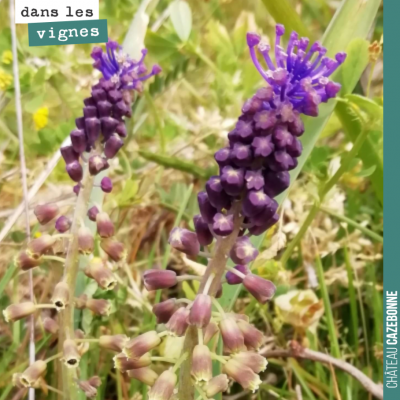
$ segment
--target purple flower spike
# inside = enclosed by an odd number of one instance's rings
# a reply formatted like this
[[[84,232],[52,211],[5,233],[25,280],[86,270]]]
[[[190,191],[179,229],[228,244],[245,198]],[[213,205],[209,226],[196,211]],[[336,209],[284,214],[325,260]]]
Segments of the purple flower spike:
[[[101,181],[100,186],[103,192],[108,193],[112,192],[113,186],[111,179],[108,177],[103,177]]]
[[[197,197],[200,211],[201,215],[203,219],[207,224],[211,224],[213,223],[213,219],[215,215],[217,212],[217,210],[211,203],[206,192],[199,192]]]
[[[216,176],[212,176],[207,182],[205,187],[207,192],[208,198],[212,206],[219,210],[224,208],[229,209],[231,201],[228,195],[224,191],[222,186],[220,177]]]
[[[230,271],[228,271],[225,276],[228,284],[230,285],[234,285],[241,284],[243,281],[243,279],[234,273]],[[237,265],[233,268],[247,276],[248,272],[249,274],[249,270],[247,266],[245,265]]]
[[[252,161],[253,161],[253,157],[251,149],[249,145],[247,145],[239,143],[235,143],[232,152],[231,151],[232,160],[236,166],[241,167],[246,167],[250,166]]]
[[[270,128],[275,125],[277,121],[276,112],[272,110],[268,111],[266,109],[255,114],[254,119],[256,128],[261,129],[265,129],[263,130]]]
[[[250,218],[250,223],[253,225],[260,226],[264,226],[266,223],[268,221],[273,217],[276,212],[278,208],[278,204],[275,199],[272,199],[268,197],[268,199],[267,203],[262,212],[258,214],[252,218]]]
[[[244,173],[242,169],[235,169],[231,166],[227,166],[223,168],[221,176],[221,184],[224,190],[228,195],[232,196],[236,196],[240,195],[244,187]]]
[[[91,175],[96,175],[100,172],[108,168],[110,166],[109,165],[106,159],[97,155],[96,155],[89,157],[89,171]]]
[[[285,151],[281,150],[283,151],[277,151],[271,155],[271,156],[268,161],[268,165],[270,169],[276,172],[284,171],[288,171],[294,169],[297,165],[297,161],[293,158]]]
[[[199,241],[200,245],[204,246],[208,246],[212,243],[214,238],[209,228],[208,224],[204,220],[201,215],[196,215],[193,219],[198,241]]]
[[[143,276],[144,284],[147,290],[150,291],[162,289],[169,288],[177,284],[177,280],[176,273],[170,270],[163,270],[151,269],[144,272]]]
[[[108,140],[115,131],[119,123],[119,121],[114,118],[108,116],[100,119],[102,133],[105,140]]]
[[[235,243],[230,252],[230,257],[235,263],[240,264],[247,264],[254,260],[258,256],[258,251],[253,245],[250,241],[248,236],[242,236],[237,239]]]
[[[225,237],[229,235],[233,232],[234,226],[233,215],[225,215],[221,213],[217,213],[214,217],[213,228],[214,233],[219,236]]]
[[[86,118],[85,123],[85,130],[88,138],[89,144],[93,144],[99,137],[100,136],[101,126],[100,122],[101,121],[96,118]]]
[[[55,228],[58,232],[63,233],[67,232],[70,228],[72,223],[71,221],[68,217],[64,216],[60,216],[56,221],[55,224]]]
[[[104,149],[104,153],[106,157],[106,158],[110,159],[114,157],[118,152],[121,147],[122,147],[124,143],[122,139],[116,134],[114,134],[106,141]]]
[[[251,146],[253,147],[254,151],[254,155],[257,157],[262,157],[264,158],[268,156],[273,152],[275,147],[273,141],[272,143],[272,138],[270,134],[269,136],[263,137],[258,137],[254,138],[254,139]]]
[[[294,139],[292,134],[283,126],[277,126],[274,130],[272,137],[276,148],[280,149],[284,149],[292,144]]]
[[[79,153],[78,153],[74,150],[73,146],[65,146],[60,149],[60,151],[62,156],[66,164],[67,164],[71,163],[75,161],[79,161]]]
[[[265,232],[266,231],[278,222],[279,218],[279,216],[278,214],[274,214],[274,216],[269,219],[269,220],[265,222],[265,224],[261,226],[253,225],[253,226],[249,228],[249,233],[252,235],[258,236]]]
[[[245,175],[246,187],[249,190],[253,189],[257,190],[261,190],[264,186],[264,178],[261,170],[251,171],[253,170],[248,170]]]
[[[240,138],[242,142],[250,143],[254,135],[253,134],[253,121],[251,120],[239,120],[236,125],[235,129],[237,134]]]

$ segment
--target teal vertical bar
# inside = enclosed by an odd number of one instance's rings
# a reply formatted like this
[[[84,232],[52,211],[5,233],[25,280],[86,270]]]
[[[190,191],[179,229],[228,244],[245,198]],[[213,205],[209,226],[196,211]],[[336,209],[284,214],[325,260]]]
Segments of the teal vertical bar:
[[[399,168],[400,134],[398,125],[399,121],[400,65],[399,36],[400,0],[385,0],[384,5],[384,146],[384,232],[385,236],[384,255],[384,325],[383,329],[384,337],[384,349],[383,370],[384,400],[400,400],[399,363],[399,338],[398,329],[399,325],[398,302],[400,291],[400,278],[399,247],[400,209],[399,205],[400,201]]]

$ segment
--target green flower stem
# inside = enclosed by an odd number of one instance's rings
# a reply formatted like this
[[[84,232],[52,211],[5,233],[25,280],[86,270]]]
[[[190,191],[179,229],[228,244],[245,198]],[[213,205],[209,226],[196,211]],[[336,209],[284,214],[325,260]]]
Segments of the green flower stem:
[[[215,297],[224,274],[230,251],[234,244],[238,236],[243,217],[239,216],[239,212],[241,208],[241,202],[237,202],[233,207],[234,219],[234,230],[231,235],[223,238],[218,237],[213,258],[210,260],[201,282],[198,293],[203,293],[212,273],[214,277],[208,291],[209,296]],[[193,326],[189,326],[186,335],[182,352],[183,354],[187,353],[188,357],[183,363],[180,372],[178,391],[178,400],[194,400],[195,396],[195,389],[191,382],[191,370],[193,349],[198,343],[197,327]]]
[[[65,261],[64,280],[68,285],[70,291],[69,296],[70,299],[74,299],[76,282],[79,266],[78,232],[80,225],[86,214],[93,186],[94,179],[89,173],[88,169],[86,169],[82,182],[83,187],[81,187],[76,203],[74,216],[71,228],[71,240],[70,240]],[[74,303],[71,301],[60,315],[59,346],[61,347],[65,339],[69,338],[74,339]],[[70,369],[63,365],[62,372],[63,391],[66,397],[70,400],[77,400],[78,396],[76,387],[74,381],[76,371]]]
[[[282,266],[285,266],[295,248],[303,237],[317,214],[325,197],[329,192],[337,183],[341,177],[348,169],[368,135],[370,131],[367,129],[363,129],[357,138],[352,148],[343,159],[340,167],[334,175],[323,185],[319,191],[319,199],[315,201],[315,202],[299,231],[287,247],[284,252],[281,258]]]

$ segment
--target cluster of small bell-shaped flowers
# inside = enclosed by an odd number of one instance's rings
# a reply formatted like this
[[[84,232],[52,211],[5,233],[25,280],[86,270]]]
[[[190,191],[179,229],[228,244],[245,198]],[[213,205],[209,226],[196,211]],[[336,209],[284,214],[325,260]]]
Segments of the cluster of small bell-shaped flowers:
[[[264,340],[263,333],[250,324],[247,316],[233,313],[225,313],[214,298],[207,293],[214,278],[210,277],[202,293],[197,294],[194,301],[172,298],[155,305],[153,311],[158,323],[166,328],[160,335],[169,335],[177,337],[184,337],[190,325],[198,329],[199,342],[193,350],[191,375],[198,390],[203,392],[207,398],[211,398],[218,393],[228,390],[229,378],[239,383],[244,389],[257,390],[261,381],[258,374],[266,368],[267,364],[266,359],[257,353]],[[181,281],[191,279],[189,275],[179,277],[174,271],[152,269],[145,272],[143,276],[145,288],[150,291],[171,288]],[[259,278],[258,286],[254,288],[254,294],[261,292],[256,298],[265,300],[266,292],[263,288],[267,286],[269,299],[273,296],[275,288],[271,282]],[[220,356],[212,352],[209,348],[210,342],[219,335],[223,338],[224,350],[224,355]],[[213,376],[212,369],[212,360],[217,360],[223,364],[224,374]],[[163,400],[169,400],[171,397],[159,397]]]
[[[116,42],[110,40],[106,45],[105,51],[100,47],[95,47],[91,55],[94,61],[93,67],[100,71],[103,76],[98,83],[91,87],[91,96],[84,100],[83,116],[76,119],[76,128],[70,133],[71,145],[61,148],[61,153],[66,163],[66,170],[72,180],[77,183],[73,190],[79,194],[83,172],[82,164],[87,162],[90,174],[94,176],[109,167],[109,159],[114,158],[124,143],[124,139],[127,135],[125,119],[131,117],[131,109],[134,99],[134,91],[141,93],[143,86],[143,82],[149,78],[159,73],[161,69],[158,65],[154,65],[149,74],[143,60],[147,53],[146,49],[142,50],[142,55],[139,61],[131,59]],[[113,187],[111,179],[105,176],[101,181],[100,186],[105,193],[111,192]]]

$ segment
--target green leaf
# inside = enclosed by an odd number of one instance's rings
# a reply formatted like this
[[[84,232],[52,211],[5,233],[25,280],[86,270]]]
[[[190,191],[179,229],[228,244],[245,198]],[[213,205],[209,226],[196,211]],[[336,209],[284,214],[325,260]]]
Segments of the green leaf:
[[[299,16],[291,4],[288,0],[263,0],[263,2],[268,11],[277,23],[285,25],[286,30],[285,35],[288,36],[292,30],[297,32],[300,36],[304,36],[312,38],[312,35],[306,26],[304,25]]]
[[[43,93],[37,96],[36,96],[29,101],[24,104],[24,110],[29,113],[34,113],[43,105],[44,99],[45,94]]]
[[[364,169],[356,174],[357,176],[362,177],[368,177],[374,173],[376,169],[376,165],[372,165],[372,166],[366,169]]]
[[[170,6],[170,17],[175,30],[180,39],[185,42],[189,38],[192,27],[192,13],[189,4],[185,1],[179,0],[175,0]]]
[[[341,76],[342,84],[342,93],[350,93],[359,79],[361,74],[365,69],[368,64],[369,60],[369,53],[368,51],[369,43],[366,39],[357,38],[352,40],[345,50],[346,50],[347,56],[346,60],[341,67],[338,74],[342,75]]]
[[[123,205],[127,203],[133,199],[137,193],[138,192],[139,184],[137,180],[128,180],[127,182],[126,180],[124,187],[117,200],[119,205]]]
[[[10,264],[1,280],[0,281],[0,296],[1,296],[5,288],[9,282],[13,277],[15,273],[18,269],[15,263],[11,263],[13,264]]]
[[[348,100],[356,105],[369,115],[370,118],[375,120],[382,121],[383,119],[383,107],[372,100],[366,97],[356,94],[349,94],[345,96]]]

